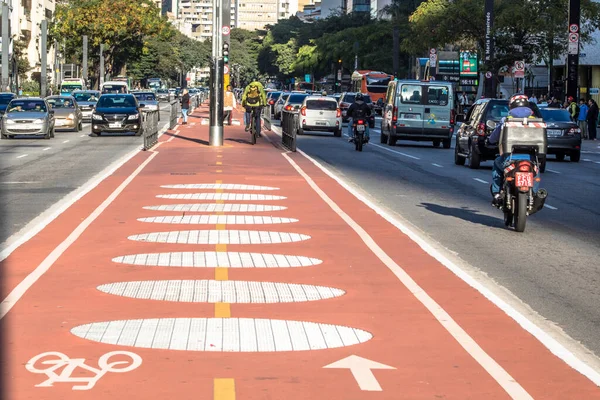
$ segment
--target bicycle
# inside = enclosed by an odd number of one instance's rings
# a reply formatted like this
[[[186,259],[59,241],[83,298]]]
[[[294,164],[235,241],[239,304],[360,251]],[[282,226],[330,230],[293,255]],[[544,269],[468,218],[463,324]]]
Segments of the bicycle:
[[[256,115],[258,107],[252,107],[252,110],[250,118],[250,124],[251,142],[253,145],[256,144],[257,137],[258,135],[256,127],[257,113]]]

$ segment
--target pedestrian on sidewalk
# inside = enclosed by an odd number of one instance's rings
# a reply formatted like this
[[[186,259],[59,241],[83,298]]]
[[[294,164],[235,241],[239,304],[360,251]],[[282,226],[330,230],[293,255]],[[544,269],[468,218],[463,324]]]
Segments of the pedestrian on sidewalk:
[[[187,120],[189,107],[190,99],[189,93],[187,88],[183,89],[183,94],[180,101],[181,103],[182,118],[183,120],[182,124],[184,125],[187,124]]]
[[[226,91],[224,95],[224,108],[223,125],[232,125],[232,114],[233,110],[236,106],[236,99],[234,94],[232,90],[232,86],[228,85]]]
[[[588,134],[590,140],[596,140],[598,119],[599,113],[599,109],[597,103],[591,97],[588,101],[588,107],[589,107],[587,115]]]
[[[581,133],[582,140],[583,139],[588,139],[587,116],[588,111],[588,107],[585,103],[584,99],[580,99],[579,112],[579,114],[577,122],[579,126]]]

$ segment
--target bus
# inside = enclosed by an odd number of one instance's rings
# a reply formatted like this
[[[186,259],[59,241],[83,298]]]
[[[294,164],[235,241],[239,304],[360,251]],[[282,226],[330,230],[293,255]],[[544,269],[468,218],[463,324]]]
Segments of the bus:
[[[352,83],[351,90],[355,92],[360,92],[369,95],[373,102],[375,103],[380,99],[385,100],[385,96],[387,91],[388,85],[394,78],[394,76],[380,71],[362,70],[355,70],[351,77]]]
[[[156,91],[162,87],[162,82],[160,78],[148,78],[148,81],[147,79],[149,89]]]
[[[71,94],[75,90],[85,90],[86,88],[85,81],[80,78],[65,78],[60,85],[60,95],[67,95]]]
[[[111,79],[111,81],[116,82],[125,82],[127,86],[128,91],[130,91],[132,87],[132,81],[130,77],[120,75]]]

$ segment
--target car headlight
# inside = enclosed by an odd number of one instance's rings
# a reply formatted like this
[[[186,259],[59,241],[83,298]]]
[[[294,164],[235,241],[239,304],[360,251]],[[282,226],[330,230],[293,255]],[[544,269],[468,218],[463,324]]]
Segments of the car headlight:
[[[134,120],[139,118],[139,114],[137,112],[136,114],[130,115],[128,118],[128,120]]]
[[[35,124],[40,124],[44,123],[44,120],[42,119],[37,119],[32,122]]]
[[[74,119],[74,115],[75,114],[71,113],[67,116],[67,119]]]
[[[16,122],[14,120],[8,119],[6,121],[7,124],[16,124]]]
[[[95,120],[99,120],[101,121],[103,119],[101,115],[96,114],[92,114],[92,119]]]

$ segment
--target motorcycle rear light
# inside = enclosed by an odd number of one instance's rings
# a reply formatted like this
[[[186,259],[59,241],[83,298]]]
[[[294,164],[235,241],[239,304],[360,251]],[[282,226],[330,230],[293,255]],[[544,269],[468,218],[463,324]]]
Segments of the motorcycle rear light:
[[[530,171],[530,167],[529,163],[523,162],[519,164],[519,171],[522,171],[526,172]]]
[[[477,128],[477,132],[479,136],[485,136],[486,132],[486,125],[482,122],[483,123],[479,123]]]
[[[338,108],[336,110],[336,118],[342,117],[341,116],[341,110],[342,109]]]
[[[360,125],[364,124],[364,121],[363,120],[359,120],[356,122]]]
[[[301,110],[301,114],[304,116],[306,116],[306,107],[302,107]]]

